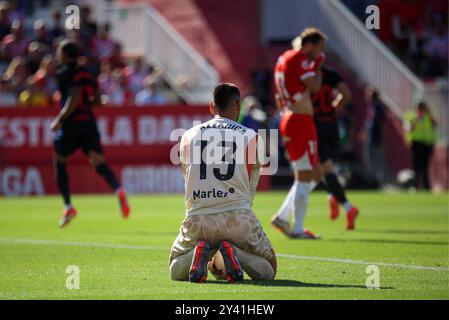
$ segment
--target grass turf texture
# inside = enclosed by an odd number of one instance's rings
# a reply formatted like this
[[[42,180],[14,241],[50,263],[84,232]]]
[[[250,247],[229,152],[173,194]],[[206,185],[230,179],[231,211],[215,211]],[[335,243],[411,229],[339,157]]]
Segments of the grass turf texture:
[[[254,283],[248,280],[242,285],[233,285],[211,281],[201,285],[173,281],[169,279],[167,261],[170,246],[177,235],[179,226],[183,218],[183,197],[178,195],[136,196],[130,198],[133,210],[130,220],[122,222],[114,196],[74,196],[74,202],[80,214],[68,228],[62,231],[57,227],[61,206],[59,197],[0,199],[0,299],[449,299],[448,242],[448,195],[408,194],[350,193],[351,199],[362,209],[356,232],[344,232],[344,215],[334,222],[328,220],[328,206],[325,194],[317,192],[311,195],[307,226],[324,237],[321,241],[289,240],[269,226],[270,218],[280,205],[286,193],[261,193],[256,196],[255,210],[277,253],[284,254],[278,258],[279,269],[276,281],[264,283]],[[397,264],[435,267],[443,270],[411,269],[405,266],[379,266],[381,290],[369,290],[365,288],[367,264],[352,264],[341,261],[309,260],[290,256],[306,256],[358,260]],[[68,265],[77,265],[80,269],[80,290],[68,290],[65,286],[67,276],[65,272]],[[123,248],[101,247],[97,244],[124,244],[132,246]],[[49,242],[30,242],[29,240],[49,240]]]

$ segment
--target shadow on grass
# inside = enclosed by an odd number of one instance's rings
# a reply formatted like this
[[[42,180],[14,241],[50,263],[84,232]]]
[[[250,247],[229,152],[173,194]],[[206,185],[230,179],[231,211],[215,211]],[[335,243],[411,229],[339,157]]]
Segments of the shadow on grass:
[[[333,242],[360,242],[365,243],[386,244],[402,244],[423,245],[443,245],[448,246],[449,242],[445,241],[447,242],[441,241],[442,242],[434,241],[422,241],[410,240],[412,241],[406,240],[398,240],[378,239],[326,239]]]
[[[367,289],[366,286],[360,285],[349,285],[331,284],[313,283],[309,283],[293,280],[287,280],[282,279],[278,280],[264,281],[260,281],[244,280],[243,285],[251,285],[267,287],[286,287],[309,288],[313,288],[336,289],[340,288],[347,289]],[[225,281],[209,280],[205,283],[212,284],[230,284]],[[381,290],[392,290],[396,288],[390,287],[380,287]]]
[[[400,230],[392,229],[358,229],[358,231],[365,233],[374,233],[379,234],[377,233],[392,234],[401,234],[420,235],[448,235],[449,233],[447,230],[410,230],[398,229]]]

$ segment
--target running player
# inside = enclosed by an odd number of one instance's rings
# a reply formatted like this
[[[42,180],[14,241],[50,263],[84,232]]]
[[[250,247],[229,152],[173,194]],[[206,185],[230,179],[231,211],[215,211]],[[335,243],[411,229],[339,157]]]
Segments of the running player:
[[[322,85],[318,93],[312,97],[314,105],[314,118],[318,134],[318,152],[321,164],[319,169],[314,172],[319,172],[318,176],[314,177],[311,184],[311,191],[319,184],[321,177],[324,175],[323,184],[329,194],[330,214],[331,220],[336,220],[339,215],[339,203],[346,209],[346,230],[355,230],[355,221],[359,214],[359,210],[348,201],[344,190],[337,178],[334,162],[338,156],[339,150],[339,133],[337,119],[337,113],[345,107],[351,99],[351,94],[349,89],[338,73],[331,69],[323,66],[321,70],[322,78]],[[290,191],[289,196],[286,200],[286,205],[282,206],[279,216],[289,215],[294,205],[294,198]],[[333,94],[336,91],[338,95]]]
[[[54,149],[55,147],[54,162],[58,187],[63,197],[65,206],[60,224],[61,228],[65,227],[78,213],[71,203],[69,187],[69,178],[66,167],[67,158],[79,148],[86,154],[91,165],[95,168],[96,172],[104,178],[108,184],[116,193],[118,197],[123,218],[127,218],[130,212],[125,191],[120,184],[104,158],[94,115],[91,108],[100,102],[97,83],[91,74],[77,64],[79,49],[75,43],[65,40],[59,46],[57,52],[57,59],[60,67],[57,73],[58,86],[61,94],[61,111],[51,124],[51,129],[55,132]]]
[[[355,226],[355,221],[360,211],[350,203],[347,199],[345,191],[341,185],[336,174],[334,163],[337,159],[339,152],[339,133],[337,117],[337,113],[343,109],[348,104],[351,99],[351,94],[349,88],[337,72],[327,67],[322,67],[322,85],[320,91],[313,97],[314,107],[314,118],[318,133],[319,155],[321,166],[321,170],[324,177],[323,183],[329,194],[330,212],[330,216],[331,220],[336,220],[339,215],[339,203],[345,208],[347,221],[347,230],[354,230]],[[319,181],[318,179],[313,182],[314,187],[320,182]],[[339,92],[335,97],[334,92]]]
[[[316,28],[308,28],[301,33],[300,37],[294,41],[299,44],[296,49],[289,50],[283,53],[278,60],[275,70],[275,80],[276,98],[278,105],[284,113],[280,125],[280,133],[283,138],[294,171],[295,181],[281,209],[272,221],[272,225],[291,238],[302,239],[320,239],[315,234],[304,228],[304,224],[313,177],[319,175],[319,165],[317,135],[313,117],[313,110],[312,95],[319,92],[321,85],[321,67],[325,59],[324,52],[327,39],[326,35]],[[289,221],[291,198],[293,198],[293,207],[294,211],[293,228],[291,229]]]
[[[231,282],[243,282],[243,270],[254,280],[270,280],[275,278],[277,265],[275,253],[257,218],[251,209],[260,174],[261,166],[257,158],[257,133],[236,122],[240,113],[240,91],[234,84],[222,84],[215,88],[213,101],[210,112],[215,115],[214,119],[194,127],[186,132],[181,139],[180,155],[185,183],[186,217],[181,227],[180,232],[172,247],[169,262],[170,275],[173,280],[202,283],[207,279],[208,269],[219,279],[226,279]],[[210,161],[210,155],[224,153],[219,155],[218,160]],[[216,261],[223,261],[224,269],[216,265]],[[220,270],[225,272],[219,274]]]

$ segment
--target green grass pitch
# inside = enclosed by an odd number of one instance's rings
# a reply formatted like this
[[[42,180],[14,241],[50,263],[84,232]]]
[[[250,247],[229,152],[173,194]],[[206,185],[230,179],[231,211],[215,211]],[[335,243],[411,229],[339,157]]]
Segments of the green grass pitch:
[[[254,209],[279,255],[277,280],[265,283],[255,283],[248,280],[240,286],[211,281],[201,285],[170,281],[168,273],[168,253],[183,218],[183,196],[177,195],[134,196],[129,200],[134,208],[131,217],[127,222],[120,219],[116,199],[112,196],[74,196],[74,202],[80,214],[66,230],[57,228],[61,206],[60,197],[28,198],[0,198],[0,299],[395,299],[449,299],[448,235],[448,195],[414,194],[350,193],[352,201],[362,209],[356,232],[345,232],[343,215],[334,223],[328,219],[328,205],[324,193],[316,192],[311,197],[306,227],[323,236],[321,241],[288,240],[269,226],[270,218],[282,202],[286,193],[261,193],[257,195]],[[365,285],[367,277],[366,269],[369,264],[379,265],[381,290],[368,290]],[[71,264],[80,268],[80,289],[71,291],[66,288],[66,268]]]

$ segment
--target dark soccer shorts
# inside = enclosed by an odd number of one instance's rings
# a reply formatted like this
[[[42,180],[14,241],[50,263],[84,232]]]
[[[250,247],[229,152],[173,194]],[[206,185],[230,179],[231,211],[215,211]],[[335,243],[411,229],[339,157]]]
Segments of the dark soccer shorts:
[[[85,121],[87,122],[71,123],[64,125],[63,129],[59,130],[56,134],[54,142],[54,147],[57,154],[64,157],[70,156],[72,154],[80,147],[85,154],[87,154],[92,151],[102,154],[103,153],[100,141],[100,136],[95,121]]]
[[[320,162],[323,163],[329,160],[336,161],[339,155],[339,132],[337,124],[322,124],[316,123],[318,139],[318,150]]]

